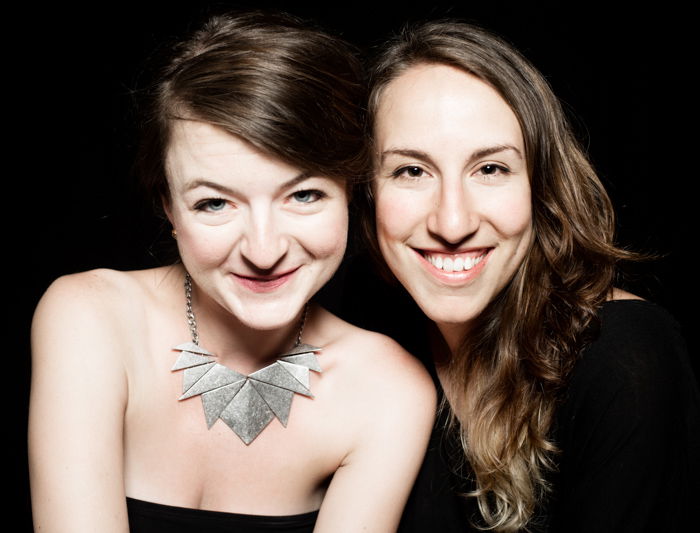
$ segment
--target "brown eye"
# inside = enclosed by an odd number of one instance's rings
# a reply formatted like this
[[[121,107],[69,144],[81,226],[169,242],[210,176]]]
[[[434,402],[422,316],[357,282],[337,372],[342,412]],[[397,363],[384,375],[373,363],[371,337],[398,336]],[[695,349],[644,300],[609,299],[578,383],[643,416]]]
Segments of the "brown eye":
[[[479,168],[479,173],[484,176],[493,176],[501,174],[502,175],[508,174],[510,173],[509,169],[500,165],[492,164],[486,164]]]
[[[393,174],[394,177],[398,177],[419,178],[424,175],[424,171],[421,167],[417,166],[405,166],[407,167],[402,167],[396,170]]]
[[[481,167],[481,171],[485,174],[495,174],[498,172],[506,172],[508,171],[504,168],[500,166],[496,165],[483,165],[485,166]]]
[[[406,167],[406,171],[409,176],[414,177],[419,177],[422,175],[423,171],[420,167],[412,166],[410,167]]]

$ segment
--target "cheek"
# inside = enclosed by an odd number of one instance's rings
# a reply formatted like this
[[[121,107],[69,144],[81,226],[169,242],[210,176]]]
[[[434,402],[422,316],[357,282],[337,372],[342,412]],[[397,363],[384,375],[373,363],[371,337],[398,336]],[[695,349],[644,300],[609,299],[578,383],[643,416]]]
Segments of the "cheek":
[[[377,236],[381,245],[385,246],[392,241],[404,241],[412,235],[414,228],[421,218],[420,211],[420,197],[416,197],[416,193],[387,186],[376,188],[375,195]]]
[[[308,222],[301,230],[301,243],[306,250],[317,258],[334,258],[339,263],[344,254],[347,242],[348,226],[348,213],[347,206],[343,204],[334,207],[317,216],[309,217]]]
[[[178,230],[177,243],[181,258],[185,261],[190,258],[203,265],[210,264],[217,264],[227,257],[230,251],[231,238],[222,232],[202,231],[194,231],[183,228],[182,230]]]
[[[510,191],[505,194],[492,198],[488,208],[491,215],[491,220],[496,221],[497,230],[502,236],[507,237],[515,238],[528,235],[531,227],[532,219],[531,201],[529,188],[523,188],[520,190]]]
[[[188,260],[207,265],[220,263],[229,254],[232,240],[232,231],[229,224],[218,226],[209,226],[199,223],[185,210],[179,206],[175,206],[171,212],[171,220],[177,231],[177,244],[180,255],[184,262]]]

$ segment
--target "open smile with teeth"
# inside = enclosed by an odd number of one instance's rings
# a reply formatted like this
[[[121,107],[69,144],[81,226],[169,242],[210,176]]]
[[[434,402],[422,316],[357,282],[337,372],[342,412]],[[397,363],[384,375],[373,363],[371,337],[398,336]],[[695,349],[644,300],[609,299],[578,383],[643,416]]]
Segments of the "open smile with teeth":
[[[482,261],[488,253],[488,250],[485,250],[477,256],[465,254],[449,254],[425,252],[421,252],[421,255],[436,268],[445,272],[456,272],[469,271]]]

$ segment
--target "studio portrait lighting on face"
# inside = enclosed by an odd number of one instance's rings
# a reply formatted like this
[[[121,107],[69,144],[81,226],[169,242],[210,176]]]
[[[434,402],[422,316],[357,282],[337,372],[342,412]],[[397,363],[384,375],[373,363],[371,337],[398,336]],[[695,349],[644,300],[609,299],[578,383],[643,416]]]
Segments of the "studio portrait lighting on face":
[[[22,229],[25,247],[7,249],[28,277],[7,276],[13,331],[11,399],[20,399],[8,436],[15,468],[11,507],[19,510],[16,531],[134,533],[175,532],[400,533],[622,533],[690,531],[700,482],[700,396],[690,253],[692,158],[691,84],[682,81],[693,61],[689,12],[643,7],[621,11],[588,4],[554,10],[528,4],[403,4],[220,3],[127,3],[43,8],[9,21],[25,27],[31,46],[7,70],[20,87],[19,161],[24,169],[9,181],[10,220]]]

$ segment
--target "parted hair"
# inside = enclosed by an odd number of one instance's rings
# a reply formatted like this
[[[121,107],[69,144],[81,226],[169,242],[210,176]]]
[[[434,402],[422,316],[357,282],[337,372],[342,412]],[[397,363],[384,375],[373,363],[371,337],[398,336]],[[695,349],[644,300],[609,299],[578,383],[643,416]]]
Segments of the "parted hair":
[[[454,427],[459,431],[467,465],[476,485],[470,495],[477,498],[481,516],[477,526],[504,532],[525,530],[549,494],[548,474],[555,468],[557,448],[551,433],[555,410],[577,356],[597,326],[597,310],[611,293],[617,262],[634,256],[613,244],[614,216],[611,203],[600,181],[576,139],[559,102],[544,78],[528,60],[502,39],[474,25],[452,21],[436,21],[407,27],[384,47],[370,71],[369,124],[374,120],[385,87],[412,66],[432,63],[452,66],[475,76],[495,89],[515,113],[522,131],[532,193],[533,241],[521,265],[505,288],[470,325],[468,336],[450,357],[441,378]],[[371,183],[365,189],[364,231],[374,252],[378,253]]]
[[[259,149],[297,168],[329,177],[352,180],[366,174],[369,158],[363,133],[366,95],[362,66],[353,48],[343,41],[289,15],[258,11],[214,16],[188,38],[175,45],[170,55],[163,60],[143,101],[141,140],[136,168],[146,192],[156,204],[169,199],[165,162],[173,119],[195,119],[220,127],[250,143]]]

